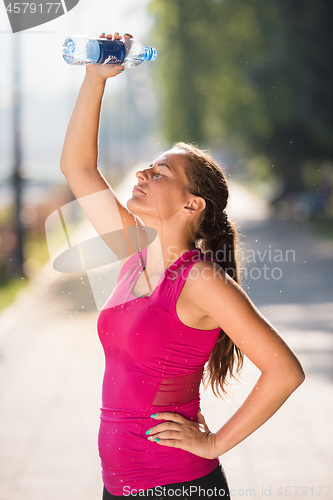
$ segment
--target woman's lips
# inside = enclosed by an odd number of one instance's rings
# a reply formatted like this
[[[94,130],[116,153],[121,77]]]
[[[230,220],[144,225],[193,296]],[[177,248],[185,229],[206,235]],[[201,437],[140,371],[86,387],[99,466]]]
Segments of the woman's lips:
[[[135,191],[133,190],[140,192],[144,194],[146,194],[139,185],[136,185],[134,186],[132,191]]]

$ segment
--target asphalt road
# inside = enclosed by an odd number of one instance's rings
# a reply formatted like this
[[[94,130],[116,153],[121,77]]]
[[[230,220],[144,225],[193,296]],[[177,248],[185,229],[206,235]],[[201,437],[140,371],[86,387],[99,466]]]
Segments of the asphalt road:
[[[87,275],[56,273],[49,262],[12,306],[0,315],[0,437],[0,500],[101,500],[102,486],[97,445],[104,357],[96,329],[98,313]],[[286,498],[333,499],[333,455],[332,451],[333,393],[333,289],[332,285],[333,259],[332,242],[317,239],[305,224],[272,219],[265,203],[251,195],[245,188],[234,185],[228,215],[235,220],[242,234],[243,255],[249,261],[243,271],[245,289],[257,307],[275,327],[300,359],[306,374],[306,380],[271,419],[242,443],[221,457],[233,498],[267,498],[278,500]],[[233,385],[227,402],[216,399],[210,390],[202,391],[202,411],[211,430],[218,430],[243,401],[259,375],[259,371],[247,360],[242,376],[242,383]],[[133,173],[119,192],[119,197],[125,200],[128,187],[135,185]]]

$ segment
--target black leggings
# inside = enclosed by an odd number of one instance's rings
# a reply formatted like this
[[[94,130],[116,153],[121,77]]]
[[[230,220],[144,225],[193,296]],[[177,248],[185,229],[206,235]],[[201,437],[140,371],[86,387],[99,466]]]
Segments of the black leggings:
[[[166,499],[181,500],[204,500],[208,498],[230,499],[229,489],[223,468],[220,463],[212,472],[200,478],[189,481],[159,486],[144,491],[145,495],[139,489],[137,495],[134,491],[132,496],[127,488],[125,495],[116,496],[109,493],[104,486],[102,500],[118,500],[133,499],[162,500]]]

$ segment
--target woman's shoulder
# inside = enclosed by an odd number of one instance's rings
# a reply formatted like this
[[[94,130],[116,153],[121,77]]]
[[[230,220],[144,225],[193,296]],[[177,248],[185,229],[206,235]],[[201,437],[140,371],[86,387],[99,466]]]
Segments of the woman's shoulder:
[[[205,258],[196,261],[192,264],[186,280],[187,285],[186,288],[189,295],[192,299],[205,296],[207,297],[211,294],[222,294],[227,293],[231,285],[239,286],[226,272],[221,265],[215,260]]]
[[[200,253],[197,260],[194,260],[192,268],[199,272],[201,280],[210,277],[212,277],[219,274],[223,277],[225,273],[222,266],[215,260],[208,258],[202,253]]]

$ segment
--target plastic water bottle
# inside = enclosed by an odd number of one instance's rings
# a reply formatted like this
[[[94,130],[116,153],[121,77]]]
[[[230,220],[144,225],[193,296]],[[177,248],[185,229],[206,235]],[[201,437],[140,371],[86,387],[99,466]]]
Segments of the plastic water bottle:
[[[69,64],[76,65],[99,64],[123,65],[127,68],[135,67],[144,61],[148,61],[156,59],[157,53],[155,49],[151,47],[145,47],[138,41],[133,39],[115,40],[108,40],[104,38],[91,38],[79,35],[74,35],[66,38],[63,44],[62,53],[64,60]]]

